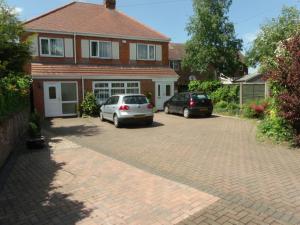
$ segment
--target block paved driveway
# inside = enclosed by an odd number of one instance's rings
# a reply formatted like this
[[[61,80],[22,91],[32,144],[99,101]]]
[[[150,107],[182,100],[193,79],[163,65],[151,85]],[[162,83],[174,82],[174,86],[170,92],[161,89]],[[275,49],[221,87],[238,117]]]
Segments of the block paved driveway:
[[[220,117],[190,119],[158,113],[153,127],[133,126],[116,130],[111,123],[102,123],[96,118],[51,119],[45,127],[47,135],[51,135],[49,151],[21,154],[0,196],[0,205],[6,205],[0,212],[0,225],[2,217],[3,224],[157,224],[300,224],[300,151],[257,141],[255,137],[256,122],[252,121]],[[31,181],[26,185],[27,180]]]

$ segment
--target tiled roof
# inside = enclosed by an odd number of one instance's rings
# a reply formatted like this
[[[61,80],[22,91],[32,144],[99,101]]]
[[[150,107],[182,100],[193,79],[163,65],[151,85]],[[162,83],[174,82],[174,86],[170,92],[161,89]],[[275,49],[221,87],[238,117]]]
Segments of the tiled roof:
[[[107,9],[104,5],[79,2],[73,2],[69,4],[47,13],[24,23],[26,30],[37,30],[57,32],[63,32],[84,34],[103,35],[115,37],[130,37],[138,39],[156,40],[169,41],[169,38],[126,15],[116,10]]]
[[[162,77],[179,78],[175,71],[167,67],[132,67],[110,66],[102,66],[80,65],[67,65],[47,64],[31,63],[31,73],[33,77],[63,77],[86,76],[122,76],[131,77],[150,76],[154,78],[164,78]]]
[[[185,45],[181,43],[170,43],[169,46],[169,59],[172,60],[182,60],[184,58],[185,54]]]

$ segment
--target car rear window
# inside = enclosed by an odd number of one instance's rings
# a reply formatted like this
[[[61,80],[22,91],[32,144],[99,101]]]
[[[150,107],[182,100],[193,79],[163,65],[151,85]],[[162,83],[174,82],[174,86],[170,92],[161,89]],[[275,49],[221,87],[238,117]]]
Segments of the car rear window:
[[[192,98],[195,100],[199,100],[208,99],[208,96],[206,94],[202,94],[198,93],[200,94],[194,93],[196,94],[192,94]]]
[[[124,103],[127,104],[147,104],[148,102],[147,98],[144,96],[128,96],[124,97]]]

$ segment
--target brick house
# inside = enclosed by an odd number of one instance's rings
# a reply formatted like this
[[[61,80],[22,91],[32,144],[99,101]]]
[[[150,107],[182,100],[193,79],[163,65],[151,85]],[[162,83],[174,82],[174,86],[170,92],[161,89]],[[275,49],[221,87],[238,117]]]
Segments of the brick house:
[[[174,69],[179,76],[179,78],[175,85],[177,90],[180,92],[189,90],[188,89],[188,85],[191,80],[204,80],[211,79],[210,74],[214,71],[212,66],[210,73],[195,73],[190,71],[192,70],[182,68],[181,64],[183,59],[184,58],[186,53],[185,49],[185,45],[182,43],[169,43],[169,64],[170,68]],[[244,57],[242,53],[239,53],[240,60],[243,64],[240,69],[233,77],[234,80],[240,78],[246,74],[248,74],[248,67],[245,65],[244,60],[245,62]]]
[[[131,94],[140,93],[145,94],[152,93],[153,101],[158,109],[162,109],[163,103],[174,94],[174,84],[179,77],[174,70],[169,67],[169,38],[116,10],[116,0],[105,0],[103,5],[80,2],[73,2],[24,23],[26,34],[25,38],[30,38],[32,45],[31,49],[33,58],[30,67],[30,73],[33,79],[33,87],[34,105],[40,114],[49,117],[73,116],[78,114],[78,106],[88,91],[94,92],[99,104],[103,103],[110,96],[116,94]]]

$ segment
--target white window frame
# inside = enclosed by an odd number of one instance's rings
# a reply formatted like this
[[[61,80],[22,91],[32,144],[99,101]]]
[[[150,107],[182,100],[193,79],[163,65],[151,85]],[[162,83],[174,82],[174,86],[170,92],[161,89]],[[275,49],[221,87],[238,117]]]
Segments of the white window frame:
[[[41,37],[39,38],[40,50],[40,56],[47,57],[56,57],[61,58],[65,57],[65,48],[64,39],[62,38],[51,38],[45,37]],[[51,52],[51,41],[49,41],[53,39],[56,40],[62,40],[63,48],[63,55],[52,55]],[[42,51],[42,40],[47,40],[48,42],[48,47],[49,53],[47,54],[43,54]]]
[[[181,64],[180,60],[170,60],[169,65],[170,63],[170,68],[171,68],[176,71],[179,71],[181,68]],[[176,63],[177,67],[175,65]]]
[[[155,61],[156,59],[156,45],[152,44],[137,43],[137,53],[136,51],[137,58],[136,56],[137,60],[151,61]],[[147,59],[143,59],[139,57],[139,49],[140,45],[148,46],[147,47]],[[152,58],[150,58],[150,47],[153,47],[154,49],[154,57]]]
[[[112,94],[112,90],[115,89],[123,89],[121,88],[116,88],[112,87],[112,84],[119,83],[124,83],[125,94],[130,94],[132,93],[127,93],[127,89],[137,89],[139,90],[138,94],[142,93],[141,92],[141,88],[140,81],[93,81],[93,93],[95,93],[95,90],[108,89],[109,91],[109,97],[113,96]],[[103,88],[95,87],[97,86],[95,85],[100,83],[107,83],[108,85],[108,87]],[[130,83],[137,83],[138,85],[138,87],[128,87],[129,82]],[[100,104],[104,103],[105,102],[100,102]]]
[[[110,41],[93,40],[90,40],[90,57],[93,58],[108,59],[112,59],[112,42]],[[100,43],[110,43],[110,57],[100,57]],[[97,52],[97,56],[92,56],[92,44],[93,42],[97,42],[98,43],[97,45],[98,47]]]

